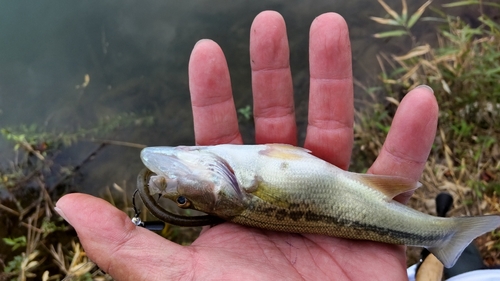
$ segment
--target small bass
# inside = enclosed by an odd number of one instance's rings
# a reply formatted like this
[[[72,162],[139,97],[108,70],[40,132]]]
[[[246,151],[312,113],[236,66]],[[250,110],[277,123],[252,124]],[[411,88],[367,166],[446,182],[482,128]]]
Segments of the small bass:
[[[500,215],[448,218],[435,217],[419,212],[393,200],[394,196],[417,188],[419,183],[404,178],[347,172],[310,154],[307,149],[281,144],[251,145],[226,145],[209,146],[149,147],[142,150],[141,158],[146,167],[156,174],[149,178],[148,186],[150,195],[160,195],[176,202],[179,207],[194,209],[241,225],[285,232],[319,234],[337,237],[425,247],[447,267],[453,266],[465,247],[477,236],[500,227]]]

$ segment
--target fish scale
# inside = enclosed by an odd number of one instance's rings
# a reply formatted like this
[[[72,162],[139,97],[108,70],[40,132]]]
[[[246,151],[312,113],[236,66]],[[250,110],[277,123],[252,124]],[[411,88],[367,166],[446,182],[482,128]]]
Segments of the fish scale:
[[[273,202],[262,200],[258,195],[251,198],[247,209],[237,216],[229,220],[233,222],[245,225],[273,230],[301,233],[314,233],[346,238],[373,240],[389,243],[421,246],[424,240],[428,244],[437,244],[445,236],[452,224],[448,223],[449,227],[444,227],[447,220],[429,216],[434,220],[441,220],[441,222],[434,222],[440,226],[433,231],[428,230],[428,217],[424,222],[425,228],[415,222],[409,228],[405,222],[419,220],[422,213],[416,212],[417,218],[413,218],[405,214],[398,217],[393,214],[387,216],[379,213],[375,216],[370,214],[369,209],[380,207],[374,205],[355,193],[334,192],[336,189],[324,184],[315,183],[316,188],[312,190],[306,190],[296,189],[296,193],[288,192],[288,197],[280,199],[290,204],[296,204],[298,208],[283,208]],[[368,223],[375,220],[379,221],[379,226]],[[391,229],[383,226],[390,225]],[[305,204],[304,199],[310,202]]]
[[[419,212],[393,200],[394,196],[417,188],[419,183],[404,178],[352,173],[341,169],[312,155],[305,149],[283,144],[268,144],[264,145],[229,145],[178,147],[157,147],[145,148],[141,153],[141,158],[148,169],[157,174],[150,178],[148,185],[151,196],[159,194],[176,202],[190,202],[178,206],[191,208],[242,225],[283,232],[320,234],[337,237],[425,247],[431,252],[447,267],[453,266],[463,250],[476,237],[500,226],[500,216],[495,215],[489,216],[450,218],[435,217]]]

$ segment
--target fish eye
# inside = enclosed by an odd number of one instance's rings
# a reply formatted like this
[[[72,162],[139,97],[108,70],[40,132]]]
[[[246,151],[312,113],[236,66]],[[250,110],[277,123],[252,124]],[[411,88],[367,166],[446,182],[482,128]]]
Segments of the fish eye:
[[[186,197],[182,196],[178,196],[176,199],[176,201],[177,205],[181,208],[188,208],[191,204],[191,203]]]

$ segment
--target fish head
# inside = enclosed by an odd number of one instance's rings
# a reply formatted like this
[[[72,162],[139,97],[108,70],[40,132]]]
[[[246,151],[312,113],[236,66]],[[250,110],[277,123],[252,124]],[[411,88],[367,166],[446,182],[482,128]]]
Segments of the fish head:
[[[201,147],[149,147],[142,150],[141,158],[146,167],[157,175],[149,177],[149,190],[152,195],[160,195],[176,202],[179,207],[193,209],[225,218],[229,218],[241,212],[243,196],[233,170],[223,158]]]

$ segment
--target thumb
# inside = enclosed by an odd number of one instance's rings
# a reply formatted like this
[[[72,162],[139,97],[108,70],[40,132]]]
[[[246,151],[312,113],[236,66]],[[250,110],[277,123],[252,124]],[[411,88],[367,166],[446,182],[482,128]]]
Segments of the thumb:
[[[188,270],[190,264],[188,249],[169,241],[154,233],[141,227],[135,226],[127,215],[104,200],[85,194],[67,194],[56,203],[56,211],[70,224],[74,227],[85,250],[88,257],[93,261],[103,270],[118,280],[155,280],[154,276],[161,277],[169,276],[169,279],[176,279]]]

